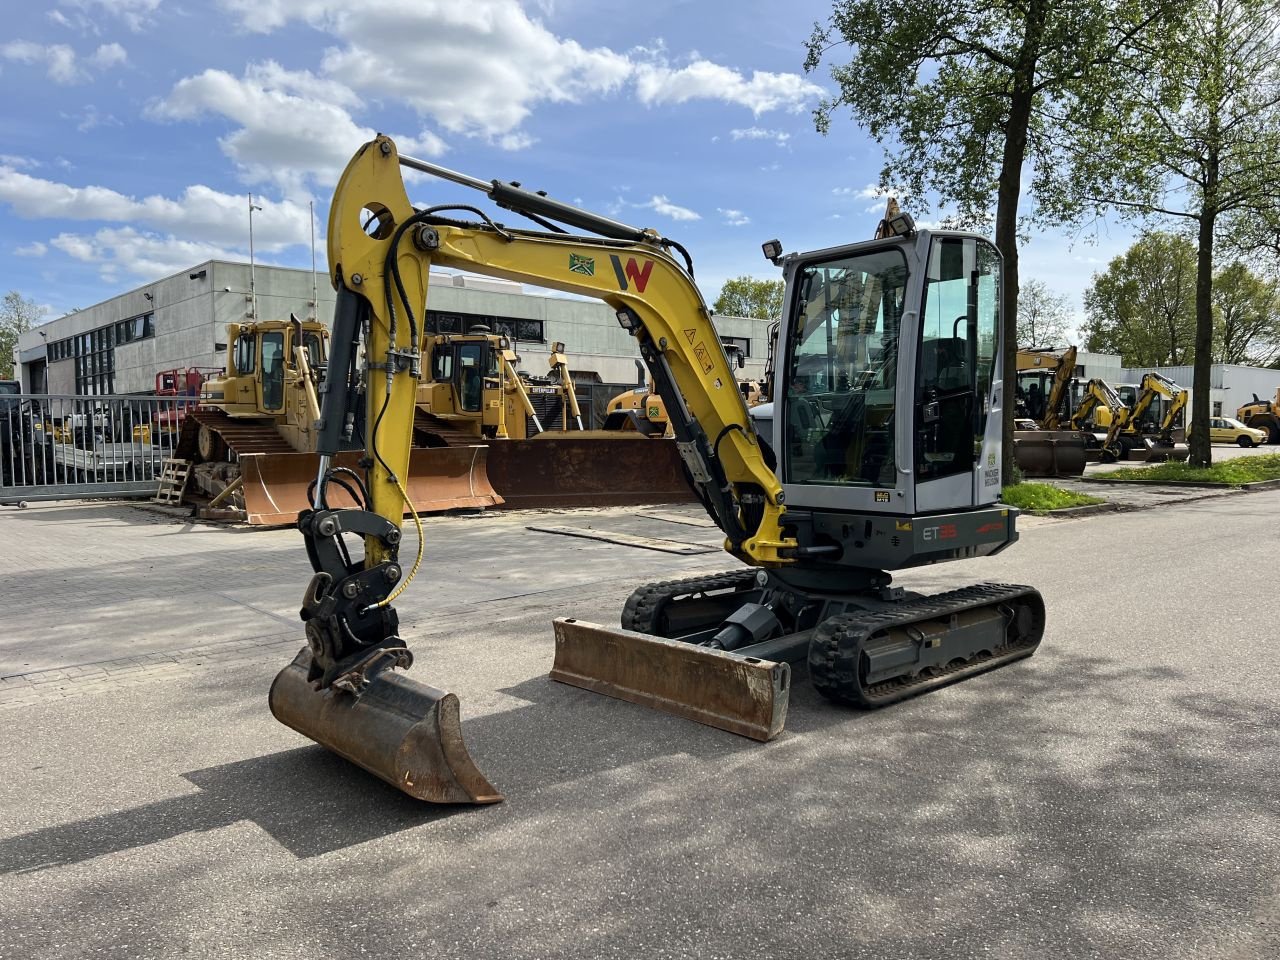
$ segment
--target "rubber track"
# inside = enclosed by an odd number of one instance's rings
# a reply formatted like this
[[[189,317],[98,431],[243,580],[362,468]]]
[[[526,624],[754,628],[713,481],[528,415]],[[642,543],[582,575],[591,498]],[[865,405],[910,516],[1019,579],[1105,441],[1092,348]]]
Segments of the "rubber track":
[[[862,691],[860,680],[862,654],[877,634],[895,627],[931,620],[942,620],[958,612],[996,606],[1039,594],[1029,586],[1002,584],[980,584],[936,595],[904,601],[890,610],[853,613],[832,618],[821,624],[812,637],[809,654],[810,677],[816,689],[828,699],[870,708],[883,706],[1030,655],[1040,643],[1044,625],[1042,614],[1027,637],[996,648],[989,656],[951,665],[918,675],[893,678]],[[886,637],[881,642],[894,642]]]
[[[416,434],[433,434],[443,441],[446,446],[487,445],[489,441],[483,437],[477,436],[452,426],[448,421],[415,408],[413,429]]]
[[[750,588],[754,583],[757,570],[749,569],[735,570],[717,574],[648,584],[636,589],[627,600],[621,616],[621,624],[624,629],[652,635],[658,635],[657,624],[664,606],[678,597],[715,590]]]

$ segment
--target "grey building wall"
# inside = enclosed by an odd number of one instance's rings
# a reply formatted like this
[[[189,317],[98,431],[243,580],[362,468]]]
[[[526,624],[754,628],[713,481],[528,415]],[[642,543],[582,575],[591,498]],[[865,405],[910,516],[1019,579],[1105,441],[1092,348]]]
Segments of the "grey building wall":
[[[194,366],[221,366],[225,359],[226,325],[253,318],[249,264],[212,260],[53,321],[22,336],[19,345],[22,371],[29,374],[48,354],[47,345],[149,313],[153,314],[154,336],[114,345],[114,393],[152,392],[157,371]],[[443,273],[431,275],[427,308],[433,311],[542,321],[545,342],[518,341],[516,345],[523,369],[535,374],[545,374],[552,342],[564,341],[573,371],[595,373],[604,382],[635,383],[639,353],[632,338],[619,325],[613,310],[601,302],[527,291],[519,283]],[[331,324],[335,294],[325,273],[314,279],[309,271],[257,265],[252,275],[259,319],[287,319],[290,313]],[[749,355],[739,377],[761,377],[767,352],[767,322],[760,320],[717,316],[714,321],[721,336],[747,341]],[[46,378],[49,393],[73,393],[76,389],[74,359],[50,361]],[[24,390],[32,385],[24,375]]]

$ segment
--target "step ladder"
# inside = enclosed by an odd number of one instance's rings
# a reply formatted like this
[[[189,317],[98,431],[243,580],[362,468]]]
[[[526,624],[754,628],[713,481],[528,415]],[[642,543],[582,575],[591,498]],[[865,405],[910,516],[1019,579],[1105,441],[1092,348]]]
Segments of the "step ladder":
[[[163,462],[163,467],[156,494],[151,498],[151,502],[173,506],[180,505],[194,461],[167,457]]]

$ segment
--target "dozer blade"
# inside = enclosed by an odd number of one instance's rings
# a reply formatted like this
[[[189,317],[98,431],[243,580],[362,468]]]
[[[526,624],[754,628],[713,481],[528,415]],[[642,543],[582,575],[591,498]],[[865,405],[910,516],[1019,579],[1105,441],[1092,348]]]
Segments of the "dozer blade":
[[[304,647],[290,664],[276,676],[269,694],[270,710],[279,721],[419,800],[445,804],[484,804],[500,802],[503,797],[476,768],[461,737],[458,697],[387,670],[377,674],[359,696],[336,688],[314,689],[307,679],[312,654]]]
[[[761,741],[769,741],[782,730],[786,718],[790,676],[790,664],[769,661],[616,628],[609,628],[567,617],[554,620],[555,652],[551,679],[656,709]]]
[[[493,441],[488,448],[488,476],[507,509],[612,506],[634,506],[646,504],[691,502],[696,499],[684,476],[682,464],[675,442],[616,432],[593,431],[585,438],[576,433],[526,440]]]
[[[1029,477],[1078,477],[1084,473],[1086,462],[1086,446],[1083,433],[1073,431],[1028,431],[1014,431],[1014,458],[1022,473]]]
[[[406,488],[415,510],[420,513],[433,513],[456,509],[495,507],[503,502],[490,484],[486,469],[486,446],[463,446],[412,450]],[[313,454],[254,454],[240,456],[240,465],[247,522],[254,525],[279,526],[296,523],[299,513],[309,508],[308,489],[317,476],[318,458]],[[350,507],[356,504],[338,484],[329,484],[328,499],[331,507]],[[356,469],[361,453],[347,452],[335,457],[335,465]]]

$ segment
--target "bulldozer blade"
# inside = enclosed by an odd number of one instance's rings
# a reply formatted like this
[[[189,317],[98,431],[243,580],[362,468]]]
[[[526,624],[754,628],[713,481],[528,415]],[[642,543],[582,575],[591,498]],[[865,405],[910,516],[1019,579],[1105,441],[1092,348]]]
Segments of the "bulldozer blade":
[[[553,680],[656,709],[760,741],[768,741],[782,731],[786,716],[790,681],[790,665],[567,618],[554,620],[555,654],[550,676]]]
[[[508,509],[613,506],[636,506],[646,504],[693,502],[695,497],[685,478],[676,442],[616,432],[592,431],[593,435],[585,438],[576,433],[526,440],[493,441],[489,446],[488,478]]]
[[[1086,446],[1083,434],[1075,431],[1028,431],[1014,431],[1014,459],[1023,474],[1030,477],[1079,477],[1084,473],[1086,462]]]
[[[305,646],[290,664],[276,676],[269,694],[269,708],[280,722],[417,799],[440,804],[490,804],[504,799],[475,766],[463,741],[459,716],[459,704],[457,696],[425,685],[388,669],[376,675],[359,696],[338,688],[315,689],[307,679],[311,653]]]
[[[416,512],[427,513],[500,506],[503,500],[491,486],[486,470],[486,446],[463,446],[411,450],[406,490]],[[316,454],[250,454],[239,457],[247,522],[254,525],[281,526],[296,523],[300,511],[310,508],[308,489],[317,476],[318,460]],[[328,489],[328,504],[334,508],[355,506],[354,501],[342,487],[332,483]],[[358,470],[359,452],[343,452],[334,459],[335,465]]]

